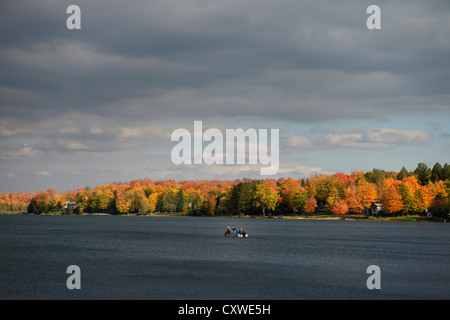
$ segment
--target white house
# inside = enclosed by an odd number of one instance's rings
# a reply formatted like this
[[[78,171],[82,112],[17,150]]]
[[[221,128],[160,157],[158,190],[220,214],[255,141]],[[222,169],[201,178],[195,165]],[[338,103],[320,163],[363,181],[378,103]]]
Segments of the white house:
[[[70,208],[75,209],[77,208],[76,201],[66,201],[66,205],[63,207],[66,209]]]
[[[382,205],[382,203],[374,203],[376,202],[372,203],[371,207],[370,208],[370,212],[372,215],[376,215],[380,214],[383,210]]]

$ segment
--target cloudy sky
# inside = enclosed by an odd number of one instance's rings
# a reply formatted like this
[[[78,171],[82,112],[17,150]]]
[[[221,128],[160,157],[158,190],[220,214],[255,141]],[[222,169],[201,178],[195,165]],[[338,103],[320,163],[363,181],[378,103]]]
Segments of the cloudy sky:
[[[450,163],[450,4],[447,0],[399,0],[395,1],[333,0],[88,0],[2,0],[0,4],[0,192],[33,192],[54,187],[59,191],[114,182],[125,182],[140,178],[184,180],[211,179],[261,178],[258,165],[173,165],[170,155],[175,143],[169,139],[176,127],[192,130],[194,120],[202,120],[204,128],[232,129],[243,128],[280,129],[280,168],[278,176],[300,178],[319,173],[366,171],[376,168],[388,170],[414,169],[420,161],[432,166],[435,162]],[[367,7],[375,3],[381,7],[381,30],[370,30],[366,27]],[[81,9],[81,30],[68,30],[66,7],[76,3]]]

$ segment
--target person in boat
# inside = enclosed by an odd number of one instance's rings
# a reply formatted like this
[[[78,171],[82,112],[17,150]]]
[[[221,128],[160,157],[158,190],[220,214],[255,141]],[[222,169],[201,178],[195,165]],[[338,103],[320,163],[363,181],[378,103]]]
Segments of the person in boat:
[[[237,233],[236,232],[236,227],[237,226],[233,225],[233,229],[231,230],[233,230],[233,234]]]
[[[225,234],[226,235],[227,235],[231,234],[231,230],[229,226],[228,226],[226,231]]]
[[[243,228],[240,228],[239,230],[239,234],[240,234],[244,237],[246,237],[246,232],[247,231],[243,230]]]

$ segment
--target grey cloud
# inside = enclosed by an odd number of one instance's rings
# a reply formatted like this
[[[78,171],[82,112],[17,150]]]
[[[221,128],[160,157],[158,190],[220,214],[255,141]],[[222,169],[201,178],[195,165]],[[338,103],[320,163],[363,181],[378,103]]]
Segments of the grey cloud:
[[[450,9],[438,0],[432,3],[441,6],[441,11],[435,10],[433,5],[412,1],[400,3],[388,2],[382,4],[383,26],[379,32],[370,32],[365,28],[366,4],[356,1],[341,2],[255,1],[192,1],[136,1],[131,4],[120,1],[81,1],[82,15],[82,30],[74,32],[65,29],[67,2],[27,2],[27,10],[16,2],[8,1],[3,5],[1,30],[4,41],[0,49],[1,62],[0,86],[4,91],[0,111],[3,116],[37,119],[73,111],[126,119],[165,119],[220,116],[293,120],[298,122],[326,120],[330,118],[368,118],[378,113],[414,112],[420,110],[419,106],[405,102],[406,97],[433,96],[427,107],[431,111],[448,110],[448,105],[439,100],[448,93],[449,72],[444,64],[450,48],[449,21],[445,17]],[[14,15],[18,20],[5,18]]]
[[[0,134],[1,140],[0,158],[8,159],[25,158],[32,158],[38,155],[49,154],[82,153],[87,154],[92,153],[139,152],[147,151],[153,148],[167,145],[170,140],[171,133],[177,126],[133,121],[118,121],[114,119],[77,115],[54,117],[44,121],[34,122],[22,122],[26,128],[18,128],[18,123],[14,121],[10,123],[0,120]]]
[[[67,0],[0,0],[0,117],[0,176],[14,173],[16,182],[25,179],[23,175],[42,179],[51,186],[65,171],[72,184],[99,181],[110,174],[127,181],[146,172],[127,165],[142,153],[153,154],[146,161],[156,168],[151,174],[170,177],[199,177],[203,171],[168,167],[169,134],[178,126],[187,127],[194,120],[203,120],[212,125],[249,125],[248,121],[269,126],[278,125],[328,124],[330,120],[378,119],[387,120],[395,116],[413,116],[417,113],[438,114],[447,117],[450,110],[449,97],[450,7],[447,0],[378,1],[382,11],[382,30],[370,31],[366,28],[366,9],[373,1],[221,0],[169,0],[165,1],[77,0],[82,16],[82,30],[70,31],[66,29],[66,8],[74,2]],[[311,136],[294,135],[285,139],[283,147],[303,147],[310,150],[355,149],[417,144],[428,145],[432,138],[426,130],[416,134],[400,130],[390,122],[391,132],[360,130],[341,132],[322,130]],[[208,168],[204,174],[240,176],[245,171]],[[285,172],[311,172],[300,166]],[[445,137],[445,132],[433,130],[434,137]],[[35,176],[38,171],[52,172],[49,176]],[[109,171],[94,170],[104,167],[106,162]]]

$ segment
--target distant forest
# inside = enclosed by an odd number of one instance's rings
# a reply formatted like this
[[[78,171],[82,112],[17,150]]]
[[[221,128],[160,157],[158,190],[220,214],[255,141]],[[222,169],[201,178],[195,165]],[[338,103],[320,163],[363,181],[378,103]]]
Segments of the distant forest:
[[[420,162],[414,171],[409,171],[404,168],[397,172],[389,172],[379,169],[366,172],[356,171],[350,174],[340,173],[329,175],[320,174],[306,179],[281,178],[277,180],[271,179],[258,180],[246,179],[231,181],[222,180],[177,182],[172,180],[158,181],[146,179],[124,183],[113,183],[58,193],[53,188],[32,194],[18,193],[0,194],[0,212],[25,212],[37,214],[48,213],[73,214],[98,213],[121,214],[148,214],[158,212],[177,213],[189,215],[278,215],[301,214],[310,215],[319,213],[336,214],[368,214],[372,205],[376,203],[380,205],[384,214],[398,215],[431,213],[435,217],[446,218],[450,211],[450,167],[447,163],[443,166],[437,163],[431,168]]]

